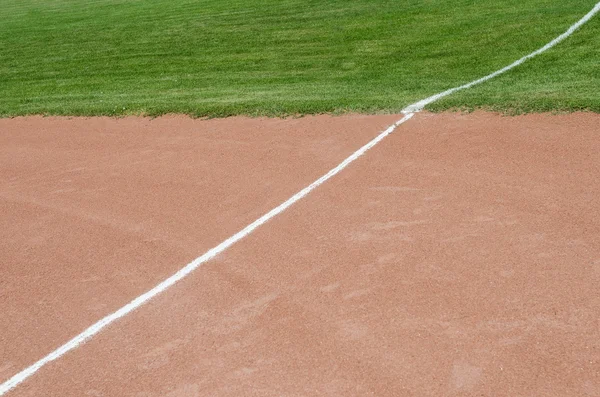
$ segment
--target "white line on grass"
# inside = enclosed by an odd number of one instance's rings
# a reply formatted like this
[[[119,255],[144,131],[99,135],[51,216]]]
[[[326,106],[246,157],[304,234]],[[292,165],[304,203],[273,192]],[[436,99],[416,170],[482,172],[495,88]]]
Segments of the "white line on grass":
[[[600,11],[600,1],[595,6],[595,7],[565,32],[539,49],[523,57],[509,65],[495,72],[466,84],[445,91],[424,99],[406,107],[402,112],[405,113],[417,112],[421,110],[426,106],[442,98],[461,90],[466,89],[487,81],[504,73],[523,63],[527,60],[532,58],[544,52],[558,44],[571,35],[584,24],[589,21],[592,17]]]
[[[37,372],[40,368],[66,354],[97,334],[104,328],[115,321],[135,310],[188,275],[204,263],[218,255],[268,221],[279,214],[304,197],[313,190],[341,171],[390,134],[400,125],[412,118],[415,112],[422,110],[425,106],[455,92],[477,85],[495,77],[521,64],[527,60],[546,51],[565,39],[600,11],[600,1],[593,9],[564,33],[541,48],[507,66],[489,75],[464,85],[437,94],[408,106],[401,112],[406,115],[359,149],[334,168],[284,202],[221,243],[208,251],[150,290],[136,298],[115,312],[103,318],[57,349],[38,361],[15,375],[0,385],[0,397]]]

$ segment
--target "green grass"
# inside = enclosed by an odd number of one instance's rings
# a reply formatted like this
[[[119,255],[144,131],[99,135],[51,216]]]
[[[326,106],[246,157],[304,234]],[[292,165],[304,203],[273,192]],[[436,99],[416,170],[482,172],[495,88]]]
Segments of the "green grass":
[[[275,115],[333,112],[396,112],[412,102],[487,74],[546,44],[589,11],[597,0],[166,0],[3,0],[0,16],[0,116],[34,114],[101,115],[185,113],[196,116]],[[503,111],[565,111],[586,109],[600,113],[600,17],[596,17],[569,39],[547,53],[493,81],[433,104],[431,110],[487,108]]]

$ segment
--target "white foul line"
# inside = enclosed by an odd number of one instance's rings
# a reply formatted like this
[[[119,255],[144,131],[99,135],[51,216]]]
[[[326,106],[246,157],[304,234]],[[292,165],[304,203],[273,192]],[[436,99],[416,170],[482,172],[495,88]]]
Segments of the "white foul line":
[[[282,212],[307,195],[313,190],[341,171],[390,134],[400,125],[407,121],[425,106],[455,92],[474,86],[493,78],[521,64],[525,61],[551,48],[566,38],[600,11],[600,1],[593,9],[564,33],[540,49],[489,75],[464,85],[448,90],[407,106],[402,112],[404,116],[372,140],[352,154],[333,169],[306,187],[284,202],[221,243],[208,251],[147,292],[139,296],[115,312],[103,318],[57,349],[38,361],[15,375],[0,385],[0,397],[34,374],[42,367],[66,354],[97,334],[104,328],[115,321],[135,310],[188,275],[204,263],[218,255],[268,221]]]
[[[523,63],[527,60],[532,58],[544,52],[553,47],[574,33],[578,29],[592,18],[596,14],[600,11],[600,2],[598,2],[591,11],[574,24],[565,32],[544,46],[533,52],[523,57],[509,65],[495,72],[466,84],[453,88],[424,99],[406,107],[402,112],[404,113],[417,112],[421,110],[426,106],[442,98],[461,90],[466,89],[487,81],[504,73]]]

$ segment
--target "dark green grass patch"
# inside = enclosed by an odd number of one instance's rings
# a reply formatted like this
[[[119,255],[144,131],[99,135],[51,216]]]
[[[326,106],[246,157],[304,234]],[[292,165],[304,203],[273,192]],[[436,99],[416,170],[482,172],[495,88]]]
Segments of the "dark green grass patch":
[[[31,114],[100,115],[185,113],[197,116],[274,115],[334,112],[396,112],[412,102],[490,73],[549,42],[594,7],[595,0],[284,0],[3,0],[0,15],[0,116]],[[484,107],[504,111],[567,110],[587,109],[600,112],[600,22],[598,17],[558,47],[491,82],[432,105],[432,109]]]

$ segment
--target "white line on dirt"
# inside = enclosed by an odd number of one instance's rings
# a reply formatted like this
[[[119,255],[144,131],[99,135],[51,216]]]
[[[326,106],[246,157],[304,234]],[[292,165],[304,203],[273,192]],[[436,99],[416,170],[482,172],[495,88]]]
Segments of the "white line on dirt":
[[[34,374],[42,367],[66,354],[97,334],[105,327],[135,310],[191,273],[204,263],[208,261],[251,233],[256,229],[276,216],[307,195],[313,190],[341,171],[390,134],[400,125],[407,121],[425,106],[453,93],[487,81],[521,64],[527,60],[548,50],[568,37],[600,11],[600,2],[598,2],[593,9],[565,32],[541,48],[505,67],[489,75],[461,86],[453,88],[410,105],[403,110],[404,116],[372,140],[352,154],[337,166],[281,204],[215,247],[211,249],[150,290],[136,298],[115,312],[105,317],[51,353],[15,375],[0,385],[0,397],[11,390]]]

